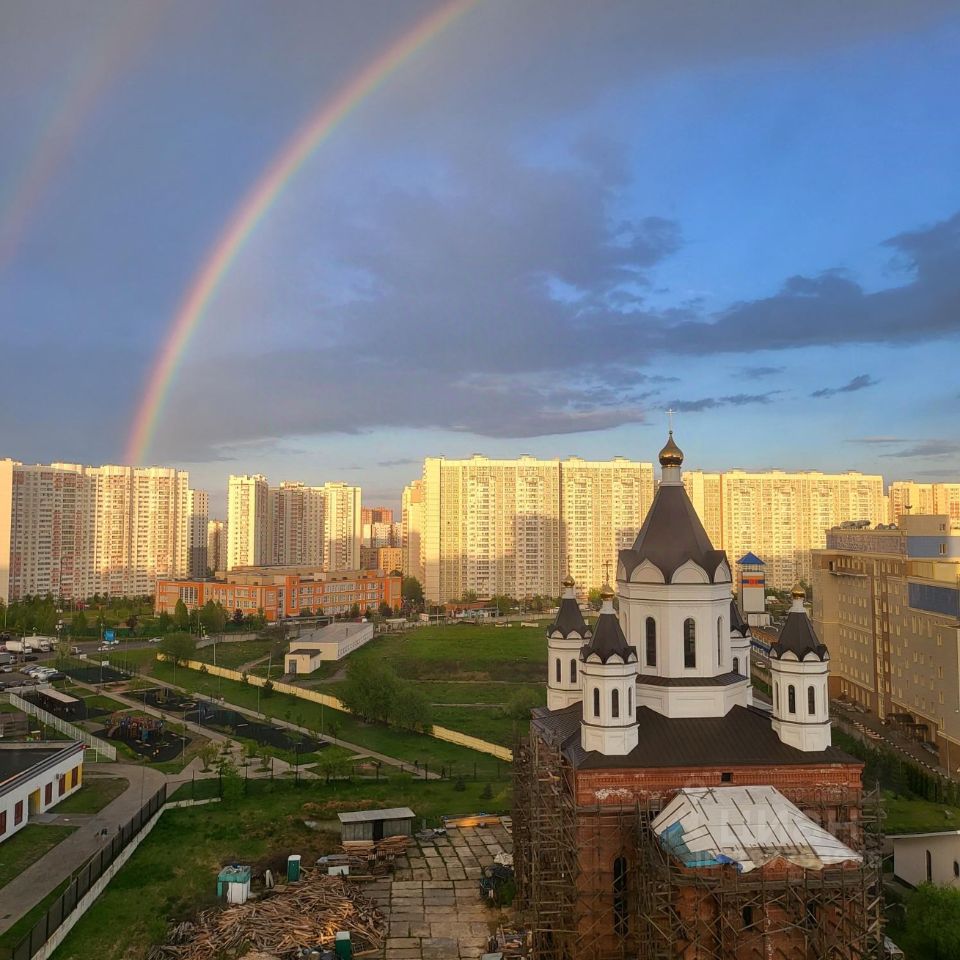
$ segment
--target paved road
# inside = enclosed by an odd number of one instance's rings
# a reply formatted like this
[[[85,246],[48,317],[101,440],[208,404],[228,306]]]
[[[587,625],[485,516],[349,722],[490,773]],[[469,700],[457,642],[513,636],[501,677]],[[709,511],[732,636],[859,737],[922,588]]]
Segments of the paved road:
[[[53,818],[52,823],[79,825],[72,834],[0,890],[2,905],[0,916],[0,933],[6,930],[99,850],[140,808],[167,779],[162,773],[141,766],[119,763],[84,764],[84,776],[89,779],[99,776],[124,777],[129,781],[128,789],[98,813],[90,815],[60,815]],[[105,828],[108,832],[105,839],[99,835]]]

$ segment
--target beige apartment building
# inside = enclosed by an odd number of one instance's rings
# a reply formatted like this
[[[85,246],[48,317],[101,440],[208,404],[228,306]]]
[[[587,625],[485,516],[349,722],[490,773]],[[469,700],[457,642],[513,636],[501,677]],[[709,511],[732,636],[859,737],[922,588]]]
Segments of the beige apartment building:
[[[895,721],[917,738],[938,745],[941,761],[956,770],[960,763],[960,551],[960,524],[943,515],[907,515],[896,526],[882,525],[878,528],[841,527],[828,530],[826,547],[813,553],[813,614],[820,636],[831,651],[831,693],[861,704],[880,717]]]
[[[207,525],[207,558],[208,568],[215,573],[226,570],[227,542],[227,526],[225,521],[214,519],[209,519]]]
[[[95,594],[114,596],[152,595],[159,576],[183,576],[188,572],[190,560],[190,508],[192,494],[187,472],[161,467],[136,468],[113,465],[91,467],[74,464],[26,465],[10,460],[0,461],[0,598],[7,600],[34,594],[50,594],[68,599],[84,599]]]
[[[189,494],[188,503],[189,518],[188,523],[188,548],[189,552],[188,575],[192,577],[201,577],[206,575],[209,561],[208,545],[209,497],[208,492],[201,490],[191,490]]]
[[[360,488],[337,482],[311,487],[298,482],[284,482],[272,489],[264,476],[252,476],[231,476],[229,481],[227,533],[228,545],[227,570],[242,566],[262,566],[268,564],[321,566],[330,571],[359,569],[360,563]]]
[[[482,597],[504,594],[520,598],[538,595],[554,596],[570,562],[570,570],[582,592],[601,585],[608,574],[613,575],[618,550],[632,543],[654,496],[653,465],[622,459],[594,463],[574,458],[562,461],[523,457],[513,460],[493,460],[476,455],[468,460],[426,459],[423,471],[421,544],[425,596],[434,603],[455,600],[470,592]]]
[[[750,472],[735,470],[721,473],[685,470],[683,477],[685,488],[713,543],[724,549],[733,562],[751,550],[765,561],[768,586],[786,589],[800,579],[809,581],[812,574],[811,551],[824,546],[826,529],[848,520],[864,520],[873,525],[884,522],[887,514],[881,476],[849,472],[841,474],[810,472],[789,473],[782,471]]]
[[[889,487],[889,509],[888,522],[895,523],[905,514],[922,515],[944,514],[954,521],[960,521],[960,483],[918,483],[912,480],[892,482]]]
[[[423,521],[423,480],[415,480],[403,488],[401,503],[402,548],[404,552],[404,573],[417,579],[421,586],[425,580],[422,537]]]

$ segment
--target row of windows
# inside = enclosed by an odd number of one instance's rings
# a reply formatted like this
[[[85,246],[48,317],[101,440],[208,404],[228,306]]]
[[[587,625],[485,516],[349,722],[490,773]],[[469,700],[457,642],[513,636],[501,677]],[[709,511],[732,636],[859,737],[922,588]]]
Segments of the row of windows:
[[[619,690],[615,689],[611,691],[611,714],[612,718],[619,718],[620,714],[620,695]],[[601,694],[599,688],[595,687],[593,690],[593,716],[598,719],[601,715]],[[633,716],[633,691],[632,687],[628,687],[627,694],[627,716]]]
[[[789,684],[787,690],[787,705],[788,713],[793,714],[797,714],[796,701],[796,690],[794,684]],[[807,690],[807,700],[808,714],[813,716],[816,712],[816,695],[814,686],[810,685]],[[780,684],[775,684],[775,706],[778,711],[780,707]]]

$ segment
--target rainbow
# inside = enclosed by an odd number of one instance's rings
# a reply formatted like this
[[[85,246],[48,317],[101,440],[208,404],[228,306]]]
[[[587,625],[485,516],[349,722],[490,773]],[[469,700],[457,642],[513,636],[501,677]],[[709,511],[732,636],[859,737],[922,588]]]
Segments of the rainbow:
[[[191,338],[203,319],[209,305],[238,255],[261,221],[308,158],[365,99],[373,93],[404,63],[476,4],[479,0],[451,0],[428,15],[386,49],[357,76],[339,90],[331,100],[325,102],[282,148],[237,207],[193,278],[152,364],[146,386],[131,427],[125,454],[126,463],[135,465],[144,461],[170,389]]]

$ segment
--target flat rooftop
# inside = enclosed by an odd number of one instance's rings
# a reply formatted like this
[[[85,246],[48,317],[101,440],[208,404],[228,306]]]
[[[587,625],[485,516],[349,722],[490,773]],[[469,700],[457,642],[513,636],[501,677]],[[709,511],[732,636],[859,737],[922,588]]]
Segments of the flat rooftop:
[[[9,748],[0,749],[0,788],[9,780],[27,771],[61,752],[62,747],[45,747],[41,748],[23,747]]]
[[[401,808],[391,808],[375,810],[367,810],[341,813],[337,814],[341,823],[354,823],[393,819],[413,818],[416,814],[410,808],[405,807]]]

